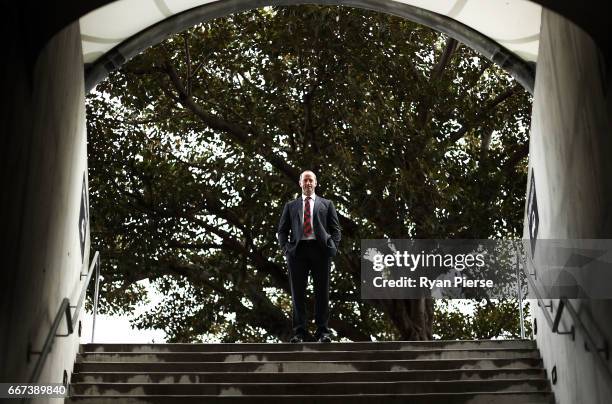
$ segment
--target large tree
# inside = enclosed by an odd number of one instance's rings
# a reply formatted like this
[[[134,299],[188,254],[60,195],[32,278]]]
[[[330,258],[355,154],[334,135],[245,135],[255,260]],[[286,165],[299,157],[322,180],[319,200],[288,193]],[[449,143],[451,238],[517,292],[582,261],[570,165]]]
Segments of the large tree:
[[[361,300],[360,295],[360,238],[481,238],[514,237],[521,234],[531,100],[529,94],[500,69],[464,45],[435,31],[393,16],[345,7],[294,6],[259,9],[200,24],[143,52],[99,84],[88,97],[89,161],[93,244],[102,252],[104,277],[102,309],[107,312],[127,312],[145,293],[138,281],[148,278],[165,297],[165,303],[138,319],[138,327],[164,328],[170,341],[197,341],[213,334],[225,341],[285,340],[290,334],[290,291],[285,263],[276,243],[276,226],[284,203],[297,195],[299,173],[306,168],[318,173],[318,193],[333,200],[339,210],[343,237],[331,276],[331,328],[349,340],[398,339],[432,339],[433,305],[431,300]]]

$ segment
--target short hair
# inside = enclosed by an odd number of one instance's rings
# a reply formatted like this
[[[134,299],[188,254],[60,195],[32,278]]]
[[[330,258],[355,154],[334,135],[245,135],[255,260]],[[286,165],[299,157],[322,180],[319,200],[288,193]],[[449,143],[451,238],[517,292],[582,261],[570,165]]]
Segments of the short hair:
[[[306,170],[304,171],[300,174],[299,181],[302,181],[303,177],[304,174],[307,173],[311,173],[314,177],[315,181],[317,179],[316,175],[313,171],[309,170]]]

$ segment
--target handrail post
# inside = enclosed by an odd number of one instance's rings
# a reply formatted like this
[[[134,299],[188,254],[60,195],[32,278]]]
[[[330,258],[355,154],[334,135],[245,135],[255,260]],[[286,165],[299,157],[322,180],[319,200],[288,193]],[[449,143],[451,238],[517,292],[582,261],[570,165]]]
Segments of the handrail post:
[[[74,333],[74,327],[77,323],[80,311],[83,306],[86,292],[94,270],[96,275],[94,310],[94,328],[95,326],[95,314],[97,310],[97,304],[99,292],[100,264],[100,259],[99,252],[96,252],[88,271],[86,280],[83,286],[78,302],[76,306],[71,306],[69,298],[63,298],[50,330],[47,335],[41,351],[33,351],[28,344],[28,363],[32,355],[39,355],[28,383],[36,383],[42,371],[42,369],[56,337],[68,337]],[[67,324],[67,334],[56,334],[63,316],[65,316]],[[71,308],[76,309],[71,319]],[[93,331],[92,333],[92,342],[93,340]]]
[[[525,339],[525,331],[523,305],[521,282],[520,269],[520,261],[521,251],[518,244],[516,246],[516,272],[517,296],[519,309],[520,323],[520,331],[521,339]]]
[[[100,258],[98,254],[96,261],[95,268],[95,277],[94,294],[94,298],[93,317],[92,326],[91,343],[95,342],[94,341],[95,325],[96,321],[97,309],[99,294],[100,267]]]
[[[74,324],[72,323],[71,314],[71,310],[70,312],[71,307],[68,300],[68,303],[65,310],[65,314],[67,326],[67,332],[66,336],[71,335],[74,331]]]
[[[29,379],[28,383],[36,383],[42,371],[42,368],[45,360],[52,347],[54,339],[56,336],[56,332],[61,322],[62,317],[65,313],[70,311],[70,304],[68,298],[64,298],[61,303],[52,325],[51,329],[46,338],[41,351],[32,351],[31,348],[28,352],[28,358],[32,355],[40,355],[35,365],[32,373]],[[65,336],[72,334],[71,328],[71,324],[69,315],[66,316],[68,322],[67,326],[69,332]]]

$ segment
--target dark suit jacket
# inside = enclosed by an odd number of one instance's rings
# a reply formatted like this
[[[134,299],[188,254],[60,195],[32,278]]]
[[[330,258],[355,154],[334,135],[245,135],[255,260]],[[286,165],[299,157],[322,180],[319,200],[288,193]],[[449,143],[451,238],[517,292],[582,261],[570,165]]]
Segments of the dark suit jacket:
[[[336,255],[341,237],[341,230],[336,210],[332,202],[317,195],[313,207],[312,222],[315,237],[322,249],[331,257]],[[303,225],[302,221],[303,213],[303,201],[301,195],[298,198],[285,204],[279,223],[277,237],[283,253],[294,255],[298,243],[301,239],[303,235]]]

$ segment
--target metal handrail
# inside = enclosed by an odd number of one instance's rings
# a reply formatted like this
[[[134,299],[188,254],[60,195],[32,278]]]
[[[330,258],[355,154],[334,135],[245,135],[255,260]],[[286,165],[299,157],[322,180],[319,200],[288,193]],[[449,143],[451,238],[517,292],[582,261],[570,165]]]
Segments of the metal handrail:
[[[532,278],[533,274],[529,273],[527,269],[526,260],[523,260],[524,264],[526,264],[522,266],[523,271],[526,275],[528,282],[531,287],[531,289],[535,295],[536,299],[538,302],[538,306],[542,307],[545,319],[552,330],[554,322],[551,315],[547,310],[546,312],[545,307],[550,307],[552,313],[552,303],[548,305],[544,305],[544,300],[541,296],[541,294],[537,286]]]
[[[585,349],[591,352],[595,352],[596,361],[598,365],[612,382],[612,371],[606,363],[609,359],[609,345],[605,339],[603,348],[598,348],[593,337],[580,318],[580,316],[567,297],[560,297],[557,312],[553,318],[546,308],[549,308],[552,314],[554,307],[552,301],[547,305],[541,295],[532,277],[533,275],[527,271],[527,263],[525,258],[522,268],[535,295],[539,306],[541,307],[545,318],[553,333],[564,335],[571,335],[573,340],[575,339],[575,329],[577,328],[585,338]],[[574,324],[569,331],[560,331],[558,330],[562,314],[566,307]],[[535,269],[535,265],[531,257],[528,257],[531,264]],[[605,360],[600,353],[602,352],[605,354]],[[526,257],[530,254],[525,254]]]
[[[520,268],[520,263],[518,258],[520,254],[520,251],[517,247],[516,251],[517,255],[516,264],[516,270],[517,298],[519,309],[519,313],[520,333],[521,339],[526,339],[524,315],[522,300],[522,287],[520,273],[521,269]]]
[[[41,351],[28,351],[28,360],[31,355],[40,355],[37,361],[28,383],[35,383],[37,382],[47,357],[53,345],[55,337],[65,337],[71,335],[74,331],[74,327],[77,323],[79,313],[81,309],[88,286],[95,270],[96,280],[94,302],[94,328],[95,326],[95,315],[96,317],[100,273],[100,258],[98,250],[93,258],[87,274],[87,278],[83,286],[77,306],[70,306],[70,302],[68,298],[63,298],[50,330],[46,337],[45,342]],[[68,330],[67,334],[57,334],[61,319],[65,316]],[[70,308],[75,308],[75,313],[71,319]],[[92,343],[93,341],[93,329],[92,331]]]
[[[100,256],[97,250],[92,260],[88,273],[85,275],[86,279],[79,298],[77,305],[73,307],[75,310],[72,320],[72,324],[77,324],[79,314],[86,295],[87,290],[93,274],[95,269],[94,299],[93,321],[92,328],[92,333],[91,342],[93,343],[94,338],[96,314],[97,314],[97,307],[99,294],[100,262]]]

